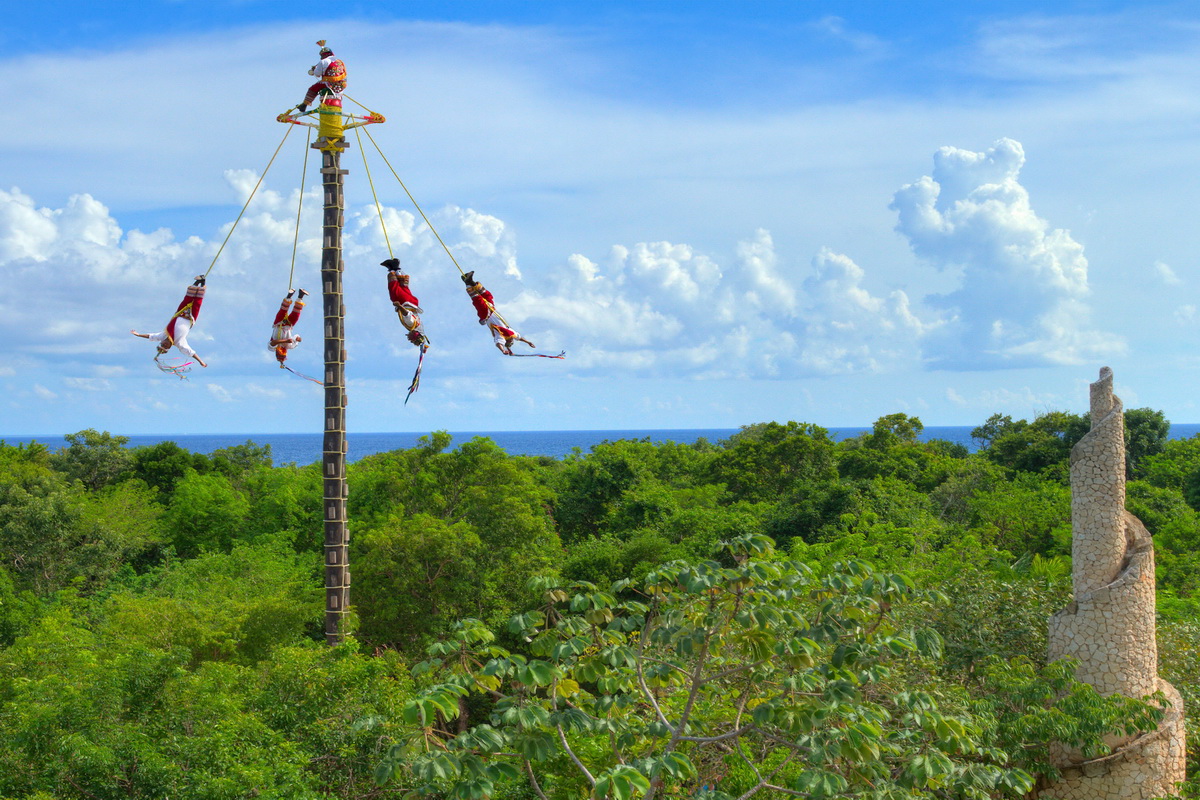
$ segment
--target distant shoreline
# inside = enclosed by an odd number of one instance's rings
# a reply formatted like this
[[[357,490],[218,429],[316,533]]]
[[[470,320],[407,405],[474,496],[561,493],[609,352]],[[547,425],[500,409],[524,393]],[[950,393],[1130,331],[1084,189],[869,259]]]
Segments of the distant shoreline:
[[[669,441],[689,445],[702,438],[712,443],[724,440],[738,432],[739,428],[686,429],[619,429],[548,431],[451,431],[451,448],[458,447],[476,437],[486,437],[511,456],[544,456],[559,458],[570,456],[577,447],[583,453],[604,441],[647,439],[657,444]],[[192,452],[210,454],[215,450],[245,444],[248,439],[258,445],[271,445],[273,463],[311,464],[321,458],[322,433],[261,434],[231,434],[129,435],[128,447],[150,446],[169,440]],[[348,434],[349,457],[352,461],[378,453],[418,446],[420,437],[428,436],[429,432],[352,432]],[[926,426],[919,438],[923,441],[939,439],[962,445],[972,452],[978,451],[978,444],[969,435],[976,426]],[[65,445],[63,435],[38,435],[34,436],[0,436],[0,440],[12,446],[37,441],[54,450]],[[1200,423],[1171,424],[1169,439],[1184,439],[1200,434]],[[868,427],[826,428],[833,440],[844,440],[872,430]]]

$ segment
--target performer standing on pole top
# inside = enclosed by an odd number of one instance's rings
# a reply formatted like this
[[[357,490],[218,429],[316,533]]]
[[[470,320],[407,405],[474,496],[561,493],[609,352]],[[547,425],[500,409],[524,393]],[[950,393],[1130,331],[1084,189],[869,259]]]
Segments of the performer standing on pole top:
[[[461,278],[466,286],[466,290],[477,313],[480,325],[487,325],[497,347],[503,355],[513,355],[512,346],[518,341],[524,342],[531,348],[535,348],[534,344],[509,327],[505,321],[496,313],[493,294],[473,279],[474,271],[463,274]]]
[[[347,73],[344,63],[339,59],[335,58],[333,52],[326,44],[326,40],[319,40],[321,61],[309,69],[308,73],[318,79],[308,90],[301,104],[296,107],[301,113],[305,113],[308,107],[316,98],[320,94],[333,94],[337,99],[340,107],[340,96],[346,87],[347,79]]]
[[[203,367],[208,366],[187,343],[187,336],[198,317],[204,297],[206,278],[201,275],[195,278],[193,285],[188,287],[184,297],[173,316],[162,331],[157,333],[140,333],[135,330],[130,331],[131,335],[158,342],[157,355],[164,355],[173,346],[183,353],[192,358]]]
[[[303,339],[294,333],[294,327],[297,323],[304,305],[303,299],[309,293],[301,288],[299,292],[299,297],[293,303],[292,298],[296,291],[290,290],[282,301],[279,309],[274,319],[272,333],[269,343],[269,348],[274,350],[281,369],[285,367],[285,363],[289,350],[297,346]]]

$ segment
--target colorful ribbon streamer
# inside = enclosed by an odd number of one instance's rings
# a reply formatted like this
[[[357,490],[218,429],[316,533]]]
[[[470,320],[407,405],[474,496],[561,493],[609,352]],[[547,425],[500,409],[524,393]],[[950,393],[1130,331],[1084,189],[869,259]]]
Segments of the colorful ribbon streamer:
[[[420,347],[420,353],[418,363],[411,383],[408,390],[404,403],[406,405],[410,397],[419,387],[421,370],[424,356],[429,346],[423,343]]]

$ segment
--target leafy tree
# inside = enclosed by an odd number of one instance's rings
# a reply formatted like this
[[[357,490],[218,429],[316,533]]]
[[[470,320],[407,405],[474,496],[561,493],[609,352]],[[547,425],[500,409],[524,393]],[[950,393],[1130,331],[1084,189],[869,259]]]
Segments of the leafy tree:
[[[919,418],[906,415],[902,413],[894,413],[877,419],[873,425],[872,432],[866,439],[866,446],[876,449],[885,449],[899,443],[911,444],[916,442],[919,435],[924,429],[924,425]]]
[[[1047,481],[1035,475],[1019,474],[1014,480],[993,490],[979,492],[968,501],[972,527],[988,543],[1019,556],[1025,552],[1045,554],[1070,554],[1071,528],[1070,488],[1055,481]]]
[[[562,559],[562,548],[549,515],[550,492],[535,482],[534,471],[526,460],[511,459],[489,439],[475,438],[452,452],[443,452],[450,440],[448,434],[434,434],[416,448],[368,457],[353,465],[350,474],[350,514],[363,530],[382,529],[393,524],[392,519],[425,515],[452,527],[461,522],[478,539],[470,599],[478,613],[499,623],[528,601],[524,587],[529,577],[555,570]]]
[[[1055,469],[1058,476],[1065,480],[1068,460],[1072,446],[1090,430],[1090,419],[1082,415],[1059,411],[1041,414],[1031,423],[1021,420],[1010,423],[985,424],[985,435],[996,434],[985,451],[987,457],[999,464],[1021,471],[1038,472]]]
[[[307,772],[313,773],[322,789],[322,795],[358,800],[376,795],[374,771],[392,739],[403,734],[402,709],[414,692],[407,664],[393,651],[386,650],[373,654],[361,653],[357,641],[350,639],[334,649],[312,643],[273,650],[270,658],[260,663],[252,687],[252,707],[270,729],[277,731],[302,752]]]
[[[102,433],[90,428],[64,436],[69,446],[59,449],[50,459],[50,464],[56,470],[65,474],[69,479],[81,481],[88,490],[96,490],[113,482],[128,469],[133,459],[132,453],[126,448],[129,439],[125,436],[115,436],[106,431]]]
[[[466,522],[450,523],[427,514],[418,514],[411,517],[394,517],[378,527],[363,532],[352,541],[356,604],[361,620],[360,634],[369,642],[400,646],[419,653],[433,635],[445,632],[455,620],[468,615],[484,617],[495,610],[483,606],[483,597],[476,586],[483,557],[483,542]]]
[[[373,769],[383,753],[382,741],[399,734],[402,705],[411,695],[411,683],[394,653],[373,657],[359,653],[354,642],[333,649],[314,642],[280,648],[255,665],[208,661],[190,664],[186,650],[174,647],[163,649],[125,638],[120,627],[94,631],[71,603],[64,603],[38,621],[14,646],[0,652],[0,720],[6,732],[0,740],[0,797],[95,799],[197,797],[233,800],[250,797],[308,798],[325,797],[363,798],[374,794]]]
[[[290,465],[266,469],[257,469],[243,474],[242,487],[249,503],[244,532],[247,539],[256,540],[281,535],[288,537],[296,551],[323,552],[323,487],[320,463],[300,468]]]
[[[18,592],[14,583],[6,568],[0,564],[0,648],[10,646],[16,638],[23,633],[38,615],[38,603],[30,591]]]
[[[34,464],[44,467],[49,465],[51,454],[48,448],[42,443],[35,441],[27,443],[20,443],[14,446],[8,444],[0,438],[0,467],[6,470],[11,469],[14,464]]]
[[[13,472],[0,473],[0,554],[9,565],[10,573],[20,587],[41,595],[49,594],[77,580],[82,581],[81,589],[90,590],[101,585],[125,564],[158,542],[157,513],[143,485],[113,485],[98,493],[86,493],[79,483],[66,484],[60,476],[43,468],[26,465],[19,476]]]
[[[849,482],[831,482],[797,487],[770,507],[763,530],[781,547],[787,547],[794,539],[812,543],[844,532],[846,525],[865,509],[861,488]]]
[[[1024,420],[1014,420],[1007,415],[994,414],[983,424],[970,433],[980,444],[987,457],[999,464],[1023,471],[1041,472],[1055,467],[1065,480],[1066,470],[1065,463],[1074,444],[1090,430],[1091,422],[1088,415],[1057,411],[1040,415],[1031,423]],[[1143,461],[1164,451],[1171,426],[1162,412],[1147,408],[1127,410],[1124,415],[1127,476],[1141,475]]]
[[[596,535],[602,531],[604,522],[627,493],[654,477],[654,445],[648,441],[640,442],[624,440],[615,442],[604,442],[593,447],[590,455],[568,457],[565,469],[559,474],[553,515],[566,542],[573,542]]]
[[[1140,476],[1149,483],[1158,487],[1183,491],[1189,477],[1200,469],[1200,434],[1187,439],[1168,440],[1164,442],[1162,451],[1148,455],[1140,462]]]
[[[610,506],[602,521],[602,529],[608,532],[620,534],[648,527],[655,527],[681,511],[681,505],[677,494],[665,483],[652,476],[644,478],[621,494]]]
[[[1071,601],[1069,569],[1043,578],[1024,569],[1024,574],[1012,573],[1001,575],[993,566],[974,564],[965,557],[973,554],[975,559],[988,558],[988,551],[969,539],[957,546],[957,556],[939,558],[938,585],[949,600],[922,617],[922,621],[936,629],[945,642],[945,656],[939,667],[956,680],[971,683],[981,680],[978,671],[997,657],[1006,660],[1020,657],[1034,663],[1044,660],[1047,646],[1047,618]]]
[[[674,492],[679,499],[679,510],[656,526],[656,530],[669,541],[680,545],[688,559],[702,559],[710,557],[719,550],[722,543],[746,532],[763,533],[771,505],[764,502],[753,503],[742,501],[725,504],[727,494],[718,486],[708,485]]]
[[[930,492],[950,476],[957,468],[960,457],[947,453],[944,448],[934,444],[895,442],[885,448],[870,446],[855,446],[858,442],[845,442],[838,458],[838,470],[842,477],[849,480],[864,481],[880,478],[895,478],[913,486],[923,492]]]
[[[797,486],[816,484],[836,480],[833,443],[825,429],[815,425],[790,421],[784,425],[773,422],[746,426],[728,440],[712,461],[707,477],[710,482],[725,484],[732,499],[752,502],[773,500]]]
[[[37,594],[46,594],[66,585],[72,576],[66,564],[83,517],[82,492],[78,485],[64,485],[63,479],[44,468],[26,469],[19,475],[10,472],[0,475],[0,546],[13,576],[21,587],[30,589]]]
[[[1157,634],[1160,670],[1161,675],[1179,690],[1182,696],[1185,715],[1185,725],[1189,783],[1180,793],[1180,797],[1200,797],[1200,616],[1194,615],[1188,620],[1174,620],[1159,624]]]
[[[612,537],[595,537],[585,540],[569,548],[562,570],[563,575],[567,580],[604,584],[610,583],[618,579],[622,573],[623,557],[623,543]]]
[[[1140,470],[1146,458],[1163,452],[1169,434],[1170,424],[1162,411],[1148,408],[1138,408],[1124,411],[1124,432],[1127,476],[1131,478],[1141,474]]]
[[[1028,750],[1044,753],[1051,734],[1095,753],[1111,726],[1153,727],[1153,713],[1136,701],[1102,698],[1070,677],[1070,663],[1048,677],[1035,672],[1005,689],[1035,694],[1050,707],[1041,726],[1026,726],[1007,752],[996,748],[1024,710],[974,716],[965,697],[957,709],[943,705],[934,694],[891,683],[894,670],[915,658],[936,658],[941,640],[929,630],[903,631],[894,620],[895,608],[935,600],[901,575],[880,574],[858,561],[838,566],[818,578],[799,562],[776,561],[768,538],[749,536],[734,542],[722,562],[674,563],[650,574],[633,599],[621,599],[631,583],[620,580],[607,591],[585,583],[563,588],[544,582],[545,606],[514,618],[511,628],[530,639],[531,658],[494,646],[491,634],[477,622],[466,620],[454,638],[430,648],[431,660],[413,669],[437,682],[406,706],[405,717],[416,729],[408,741],[395,745],[377,769],[380,783],[402,778],[419,793],[466,799],[492,795],[499,786],[522,780],[541,798],[589,793],[597,799],[669,796],[743,797],[778,792],[808,797],[909,796],[933,792],[964,797],[1020,796],[1032,788],[1033,777],[1020,763],[1042,764]],[[474,693],[496,698],[486,720],[457,733],[446,730],[443,720],[460,719],[462,699]]]
[[[111,640],[137,644],[150,649],[184,654],[189,666],[212,660],[253,664],[266,658],[275,647],[295,645],[316,634],[323,602],[320,583],[315,579],[316,559],[308,554],[295,554],[275,541],[256,545],[237,544],[230,553],[208,552],[195,558],[170,563],[138,592],[116,592],[97,609],[95,628]]]
[[[128,476],[138,478],[165,495],[169,495],[174,491],[176,484],[184,478],[190,470],[203,474],[211,471],[211,463],[207,456],[197,453],[191,453],[173,442],[167,441],[148,446],[135,448]]]
[[[978,493],[994,491],[1005,485],[1008,479],[1007,471],[983,457],[976,456],[957,462],[943,481],[928,494],[931,506],[941,521],[965,527],[971,524],[973,517],[970,502]]]
[[[992,415],[982,424],[971,431],[970,436],[979,443],[980,449],[987,450],[997,439],[1026,427],[1028,423],[1024,420],[1016,422],[1010,416],[997,413]]]
[[[246,474],[265,468],[269,469],[272,465],[271,444],[259,445],[248,439],[244,444],[215,449],[209,456],[212,468],[228,477],[234,485],[240,487]]]
[[[204,551],[228,551],[244,530],[250,505],[245,495],[235,490],[225,476],[219,473],[202,474],[190,469],[176,483],[164,516],[164,521],[170,541],[181,556],[191,558]]]

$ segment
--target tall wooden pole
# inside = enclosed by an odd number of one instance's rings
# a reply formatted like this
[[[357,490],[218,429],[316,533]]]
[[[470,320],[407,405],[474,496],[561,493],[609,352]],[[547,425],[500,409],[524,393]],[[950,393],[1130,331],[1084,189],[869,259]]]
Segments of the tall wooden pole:
[[[347,145],[343,138],[321,138],[312,147],[321,151],[324,195],[323,242],[321,269],[324,318],[325,398],[323,451],[324,547],[326,590],[325,635],[327,644],[336,645],[343,640],[345,616],[349,600],[350,573],[348,560],[347,489],[345,464],[347,449],[345,415],[345,360],[342,241],[343,214],[344,210],[343,177],[348,171],[340,169],[340,155]]]

